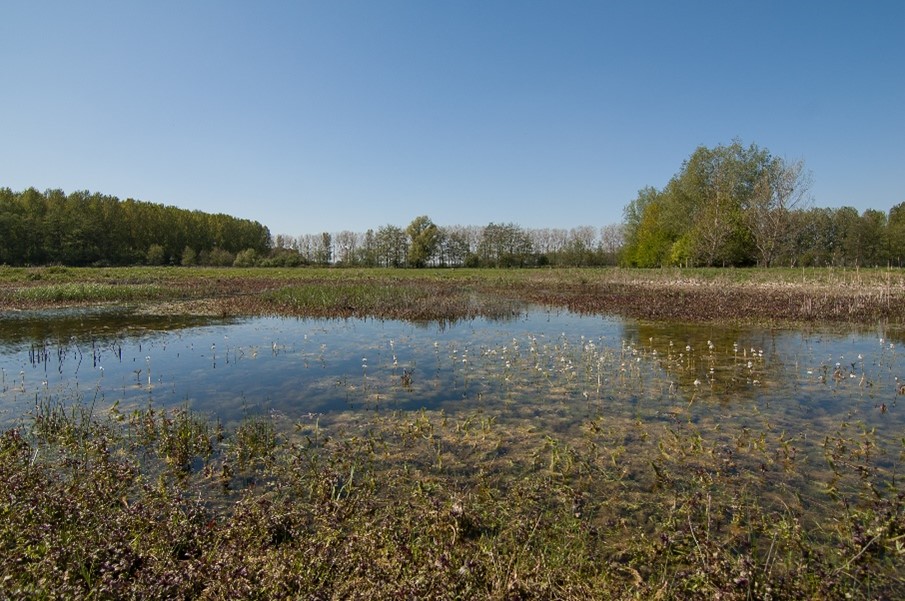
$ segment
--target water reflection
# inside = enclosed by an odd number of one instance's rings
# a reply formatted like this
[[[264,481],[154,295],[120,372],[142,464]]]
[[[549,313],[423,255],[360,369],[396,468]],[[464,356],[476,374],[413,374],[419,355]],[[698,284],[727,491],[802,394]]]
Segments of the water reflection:
[[[449,413],[492,407],[561,403],[576,421],[601,412],[629,419],[671,419],[680,408],[694,407],[691,419],[715,423],[724,419],[767,419],[781,428],[796,429],[803,423],[854,412],[864,423],[888,428],[903,421],[897,410],[896,375],[905,374],[898,345],[885,330],[795,331],[747,327],[635,322],[534,309],[509,321],[476,319],[449,324],[417,324],[390,321],[259,318],[232,321],[138,317],[124,313],[51,312],[3,320],[0,335],[0,417],[6,422],[24,415],[38,398],[85,399],[101,406],[187,406],[230,422],[250,413],[278,411],[291,417],[340,411],[441,409]]]
[[[127,309],[107,308],[65,308],[36,311],[4,312],[0,321],[0,354],[14,354],[24,346],[37,348],[56,347],[74,342],[83,345],[93,343],[105,344],[124,337],[169,332],[214,323],[229,323],[229,320],[195,316],[155,316],[147,315],[137,316]]]
[[[565,479],[601,503],[601,516],[652,529],[665,518],[658,508],[706,498],[707,524],[711,505],[744,530],[749,510],[760,524],[792,517],[833,547],[838,518],[897,495],[905,443],[897,377],[905,375],[900,342],[885,328],[792,330],[636,322],[533,309],[510,321],[473,320],[444,325],[387,321],[256,318],[226,322],[189,323],[128,318],[118,326],[104,316],[39,316],[44,320],[61,317],[56,324],[3,323],[0,347],[0,422],[24,421],[36,405],[80,402],[98,416],[115,404],[121,413],[146,407],[187,407],[215,417],[229,431],[246,415],[267,415],[283,436],[304,442],[310,452],[324,451],[326,438],[386,443],[379,461],[404,462],[406,478],[414,474],[462,474],[466,490],[475,471],[497,470]],[[765,536],[768,555],[776,538]]]

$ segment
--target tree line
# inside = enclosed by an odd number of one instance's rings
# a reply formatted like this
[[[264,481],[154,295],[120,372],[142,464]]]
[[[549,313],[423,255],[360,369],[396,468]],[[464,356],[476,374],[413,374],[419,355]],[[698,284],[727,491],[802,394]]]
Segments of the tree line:
[[[423,214],[404,227],[389,224],[362,232],[343,231],[299,235],[279,234],[272,237],[268,229],[255,221],[81,191],[66,194],[59,190],[14,192],[0,187],[0,264],[21,265],[63,264],[76,266],[154,264],[262,266],[455,267],[629,266],[633,267],[692,266],[905,266],[905,201],[888,211],[811,207],[810,176],[802,161],[788,161],[752,144],[747,147],[737,140],[728,145],[697,148],[662,190],[647,186],[625,207],[623,223],[597,227],[527,229],[513,223],[491,223],[485,226],[440,226]]]
[[[494,267],[593,266],[617,264],[622,243],[622,226],[526,229],[512,223],[477,226],[438,226],[427,216],[418,216],[406,227],[387,225],[361,233],[347,231],[294,236],[283,234],[272,236],[269,230],[258,222],[159,204],[82,191],[67,194],[57,188],[40,192],[32,187],[20,192],[0,187],[0,265],[37,265],[58,264],[79,266],[130,265],[289,266],[320,265],[372,267]]]
[[[416,217],[407,227],[388,224],[365,232],[343,231],[336,233],[307,234],[295,237],[284,233],[275,236],[271,256],[258,264],[272,264],[276,261],[286,265],[322,265],[376,267],[528,267],[551,266],[600,266],[617,264],[622,243],[622,225],[610,225],[599,228],[585,226],[568,229],[549,228],[527,229],[512,223],[491,223],[485,226],[438,226],[427,215]]]
[[[66,194],[59,189],[40,192],[33,188],[18,192],[0,187],[0,264],[15,265],[65,264],[74,266],[155,264],[181,264],[232,265],[240,253],[249,251],[265,256],[271,251],[271,235],[268,229],[259,223],[222,214],[213,214],[129,199],[122,201],[113,196],[79,191]]]
[[[887,213],[870,209],[860,213],[852,207],[833,208],[812,208],[809,193],[810,177],[802,161],[790,161],[775,156],[753,144],[746,147],[736,140],[729,145],[697,148],[662,190],[647,186],[624,210],[625,245],[621,250],[621,263],[626,266],[655,267],[670,265],[693,266],[901,266],[905,260],[905,203],[898,204]]]

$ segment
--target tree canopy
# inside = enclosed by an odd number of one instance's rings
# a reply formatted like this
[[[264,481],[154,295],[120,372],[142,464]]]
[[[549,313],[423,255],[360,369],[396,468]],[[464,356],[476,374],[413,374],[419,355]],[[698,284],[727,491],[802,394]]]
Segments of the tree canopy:
[[[808,183],[801,163],[788,163],[753,144],[746,147],[737,140],[726,146],[697,148],[663,190],[645,187],[625,209],[626,240],[622,261],[627,265],[647,267],[667,265],[721,265],[772,264],[781,252],[780,245],[786,241],[792,223],[788,211],[805,202]]]
[[[736,140],[727,146],[697,148],[662,190],[647,186],[624,209],[624,241],[620,262],[626,266],[655,267],[668,265],[703,266],[787,265],[850,266],[903,265],[905,261],[905,203],[894,206],[888,214],[871,208],[860,214],[852,207],[833,209],[811,207],[809,193],[811,178],[802,161],[788,161],[752,144],[746,147]]]
[[[122,202],[116,197],[83,191],[66,194],[60,190],[48,190],[42,193],[33,188],[18,192],[0,187],[0,264],[18,265],[61,264],[71,265],[186,264],[232,264],[236,253],[250,249],[257,254],[268,254],[272,245],[269,229],[257,222],[220,214],[212,214],[128,199]]]

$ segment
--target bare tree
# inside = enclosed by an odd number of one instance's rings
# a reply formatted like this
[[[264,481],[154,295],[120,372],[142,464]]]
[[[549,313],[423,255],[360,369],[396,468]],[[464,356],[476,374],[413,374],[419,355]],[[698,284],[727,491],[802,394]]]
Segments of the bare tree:
[[[317,239],[317,245],[315,248],[315,263],[322,265],[330,265],[333,261],[333,248],[332,235],[328,232],[323,232]]]
[[[338,263],[344,265],[351,265],[355,264],[357,236],[353,231],[345,230],[335,234],[334,239],[337,256],[336,258]]]
[[[618,256],[621,251],[624,244],[624,225],[620,224],[612,224],[604,226],[600,229],[600,244],[607,263],[616,264],[618,260]]]
[[[281,249],[290,248],[292,241],[292,237],[284,234],[278,234],[273,237],[272,246],[275,249]]]
[[[320,236],[311,234],[302,234],[297,239],[297,248],[299,253],[306,263],[316,263],[316,250]]]
[[[478,234],[474,226],[452,225],[454,226],[441,227],[441,253],[440,264],[444,266],[464,266],[470,255],[476,252]]]
[[[568,247],[570,258],[570,264],[574,266],[585,266],[591,263],[596,243],[596,228],[589,226],[580,226],[570,229],[568,236]]]
[[[702,264],[708,266],[716,265],[725,259],[724,250],[734,231],[732,222],[730,218],[732,207],[725,197],[718,195],[709,202],[704,205],[697,215],[696,234],[695,259]]]
[[[811,181],[811,174],[805,170],[803,161],[790,162],[780,158],[774,158],[758,178],[750,203],[745,212],[747,223],[759,255],[759,262],[766,267],[772,266],[788,249],[788,243],[795,238],[796,234],[793,230],[797,221],[792,219],[791,212],[798,209],[806,209],[810,201],[809,192]]]
[[[548,228],[540,228],[536,229],[533,229],[528,232],[531,238],[534,249],[538,252],[545,255],[549,255],[552,249],[551,238],[551,230]]]

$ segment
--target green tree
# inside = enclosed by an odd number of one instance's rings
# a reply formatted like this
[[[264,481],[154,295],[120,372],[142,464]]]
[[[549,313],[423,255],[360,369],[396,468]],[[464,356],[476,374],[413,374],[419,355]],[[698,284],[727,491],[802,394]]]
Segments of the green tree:
[[[481,265],[489,267],[522,267],[530,265],[533,257],[533,248],[531,239],[527,232],[515,224],[499,224],[491,223],[484,227],[477,248],[477,256]]]
[[[235,261],[235,255],[227,250],[217,247],[216,247],[207,252],[200,254],[205,257],[203,264],[211,266],[226,267],[233,265]]]
[[[10,188],[0,188],[0,264],[19,265],[23,264],[26,252],[26,240],[27,236],[26,219],[17,195]]]
[[[233,262],[233,266],[238,267],[252,267],[258,264],[258,259],[257,252],[252,248],[248,248],[237,253]]]
[[[702,146],[696,149],[662,191],[650,187],[640,190],[638,197],[625,208],[625,246],[622,259],[626,264],[650,267],[672,263],[706,265],[740,265],[754,262],[754,248],[751,234],[743,215],[750,205],[756,183],[770,161],[769,153],[753,144],[745,148],[737,139],[729,145],[710,148]]]
[[[645,220],[645,214],[649,206],[656,205],[660,192],[652,186],[647,186],[639,191],[635,199],[625,206],[623,213],[623,222],[624,244],[622,260],[626,266],[641,267],[642,263],[640,256],[643,233],[642,225]]]
[[[159,244],[150,245],[146,254],[146,261],[148,265],[161,265],[165,264],[167,259],[165,250],[163,246]]]
[[[887,224],[887,234],[889,249],[889,257],[891,262],[897,266],[901,266],[905,265],[905,202],[895,205],[890,209]]]
[[[425,267],[434,257],[440,243],[441,233],[438,227],[426,216],[418,216],[410,223],[406,230],[409,241],[408,264],[413,267],[420,268]]]
[[[385,267],[402,267],[407,264],[408,246],[408,237],[404,230],[399,227],[391,225],[386,225],[378,228],[376,235],[376,252],[378,260],[378,264]]]
[[[757,181],[771,158],[769,153],[753,144],[747,147],[735,139],[730,145],[713,148],[699,147],[685,164],[682,171],[676,178],[679,201],[670,218],[682,228],[682,233],[689,235],[694,264],[711,265],[738,265],[753,262],[753,251],[750,234],[744,222],[743,215],[749,205]]]
[[[659,267],[667,264],[689,260],[692,252],[681,243],[673,249],[679,239],[663,215],[663,203],[658,201],[651,204],[645,209],[643,218],[635,234],[635,244],[629,257],[630,265],[640,267]]]
[[[867,209],[861,215],[858,226],[858,235],[860,242],[861,255],[859,265],[870,266],[886,266],[889,262],[889,252],[887,232],[887,214],[883,211],[872,209]]]
[[[193,248],[187,245],[183,250],[181,257],[181,265],[186,266],[192,266],[196,265],[197,261],[197,254]]]

